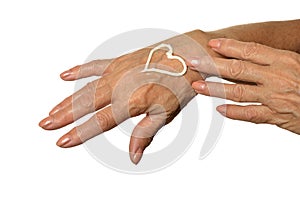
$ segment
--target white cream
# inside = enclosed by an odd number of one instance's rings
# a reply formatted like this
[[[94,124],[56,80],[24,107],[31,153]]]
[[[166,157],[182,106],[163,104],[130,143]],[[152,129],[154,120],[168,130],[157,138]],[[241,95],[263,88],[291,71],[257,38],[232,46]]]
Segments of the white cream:
[[[145,65],[145,68],[141,71],[144,72],[155,72],[172,76],[182,76],[186,73],[187,69],[187,66],[183,59],[181,57],[173,55],[173,49],[171,45],[169,44],[164,44],[162,43],[151,50],[148,57],[147,61]],[[168,51],[166,53],[167,58],[169,59],[173,59],[177,60],[182,63],[183,69],[182,71],[177,73],[178,72],[172,72],[165,70],[154,68],[149,68],[149,65],[154,52],[160,49],[164,48],[164,47],[168,48]]]

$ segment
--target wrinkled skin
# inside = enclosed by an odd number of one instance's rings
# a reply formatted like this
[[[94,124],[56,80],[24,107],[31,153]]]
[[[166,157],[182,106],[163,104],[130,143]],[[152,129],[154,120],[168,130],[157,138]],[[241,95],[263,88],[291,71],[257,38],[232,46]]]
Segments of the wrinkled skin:
[[[261,105],[249,105],[245,106],[235,105],[222,105],[216,108],[221,114],[231,119],[247,121],[255,123],[265,123],[272,124],[300,135],[300,55],[294,52],[276,49],[256,43],[248,43],[230,39],[214,39],[209,42],[209,45],[213,50],[228,58],[214,58],[214,64],[207,62],[201,58],[189,61],[193,64],[192,69],[198,71],[232,80],[237,84],[227,84],[211,82],[201,80],[193,83],[193,87],[197,93],[216,97],[225,98],[237,102],[257,102]]]
[[[137,164],[140,160],[144,150],[151,142],[153,137],[160,128],[174,119],[174,118],[180,111],[196,94],[192,88],[191,83],[202,78],[201,74],[189,69],[183,77],[174,77],[162,74],[150,72],[142,72],[151,49],[156,45],[146,48],[140,50],[114,59],[98,60],[75,67],[62,73],[61,78],[67,81],[71,81],[95,75],[100,76],[99,79],[89,83],[80,90],[64,100],[50,111],[49,116],[42,120],[39,125],[46,130],[58,129],[67,125],[87,114],[96,111],[95,115],[86,122],[72,129],[58,140],[57,145],[61,147],[70,147],[78,145],[93,137],[113,128],[128,118],[143,114],[147,114],[137,125],[134,129],[131,138],[129,147],[130,157],[133,163]],[[172,45],[175,55],[179,55],[184,59],[206,54],[200,44],[207,44],[208,39],[201,31],[193,31],[182,35],[175,37],[163,42]],[[172,71],[180,72],[182,69],[181,63],[175,60],[169,60],[165,55],[166,50],[159,50],[153,55],[150,66]]]

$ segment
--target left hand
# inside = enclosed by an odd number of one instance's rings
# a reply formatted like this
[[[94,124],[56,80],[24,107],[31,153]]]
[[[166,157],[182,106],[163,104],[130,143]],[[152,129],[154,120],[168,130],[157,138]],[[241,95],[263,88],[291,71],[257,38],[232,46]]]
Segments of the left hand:
[[[114,59],[96,60],[70,69],[61,74],[61,79],[69,81],[96,75],[94,76],[101,76],[96,80],[89,83],[81,89],[68,97],[50,111],[49,115],[38,124],[46,130],[54,130],[65,126],[90,113],[96,112],[89,120],[72,129],[58,140],[57,145],[64,148],[72,147],[80,144],[100,134],[113,128],[127,119],[138,115],[145,114],[145,116],[136,126],[133,130],[130,140],[129,151],[132,162],[136,164],[140,161],[145,149],[151,142],[158,130],[166,124],[172,121],[180,111],[196,94],[192,88],[191,83],[202,78],[200,74],[192,70],[188,69],[184,76],[174,77],[158,73],[142,72],[144,68],[150,51],[153,47],[145,48],[119,57]],[[184,58],[206,53],[204,52],[201,44],[206,44],[208,40],[206,35],[200,31],[193,31],[185,34],[174,37],[162,42],[171,45],[174,49],[174,55],[178,55]],[[158,50],[153,55],[151,61],[151,68],[154,67],[174,72],[180,72],[182,69],[182,64],[176,60],[167,58],[165,50]]]
[[[242,42],[230,39],[214,39],[209,42],[209,45],[213,50],[228,58],[214,58],[215,64],[206,65],[205,58],[200,58],[189,62],[193,64],[192,69],[205,73],[232,80],[237,84],[226,84],[206,81],[201,80],[193,83],[193,87],[197,93],[216,97],[225,98],[237,102],[257,102],[261,105],[249,105],[245,106],[235,105],[222,105],[217,107],[217,110],[223,115],[231,119],[247,121],[255,123],[263,123],[274,124],[284,129],[300,134],[300,109],[299,105],[300,101],[300,55],[294,52],[275,49],[259,44]]]

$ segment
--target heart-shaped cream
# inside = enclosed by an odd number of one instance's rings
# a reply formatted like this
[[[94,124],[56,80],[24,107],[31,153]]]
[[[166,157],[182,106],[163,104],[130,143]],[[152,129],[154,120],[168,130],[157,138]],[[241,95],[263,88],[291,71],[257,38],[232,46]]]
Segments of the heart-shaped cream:
[[[187,66],[183,59],[181,57],[173,55],[173,49],[171,45],[169,44],[164,44],[162,43],[151,50],[148,57],[147,61],[145,65],[145,68],[141,71],[144,72],[155,72],[172,76],[182,76],[186,73],[187,69]],[[177,60],[182,63],[183,69],[182,71],[177,73],[178,72],[172,72],[165,70],[154,68],[149,68],[149,65],[152,57],[155,51],[156,51],[165,47],[169,49],[168,50],[166,53],[167,58],[169,59],[173,59]]]

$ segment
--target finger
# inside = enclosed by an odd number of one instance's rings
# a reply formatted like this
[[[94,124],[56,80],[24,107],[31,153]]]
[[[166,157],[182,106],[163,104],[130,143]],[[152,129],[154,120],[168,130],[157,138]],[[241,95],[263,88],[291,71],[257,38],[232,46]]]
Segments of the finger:
[[[77,92],[73,95],[69,97],[59,104],[51,111],[49,116],[44,119],[39,123],[41,127],[47,130],[51,130],[63,127],[73,122],[83,116],[96,110],[103,108],[111,102],[111,89],[108,85],[100,83],[101,79],[94,81],[89,83],[83,88]]]
[[[215,68],[215,64],[213,60],[210,56],[203,56],[199,57],[197,56],[193,56],[195,57],[191,57],[185,58],[185,62],[187,65],[191,70],[200,72],[200,74],[204,80],[211,75],[204,72],[205,71],[197,68],[200,66],[202,66],[204,68]]]
[[[233,80],[243,81],[245,82],[249,82],[262,83],[265,78],[267,74],[266,69],[267,68],[252,63],[243,61],[241,60],[231,59],[215,58],[213,62],[205,60],[208,58],[204,57],[203,58],[195,59],[196,60],[191,60],[191,63],[194,63],[190,68],[197,71],[216,76]]]
[[[231,100],[237,102],[264,102],[264,96],[263,98],[264,93],[263,89],[257,86],[252,85],[240,84],[226,84],[214,82],[202,81],[197,81],[192,84],[192,86],[195,90],[197,93],[209,96],[217,97]]]
[[[132,161],[135,165],[139,163],[142,157],[145,148],[149,146],[154,136],[158,131],[161,127],[165,125],[165,120],[162,116],[154,115],[148,115],[142,119],[137,125],[133,131],[130,141],[129,149],[131,162]]]
[[[261,105],[249,105],[245,106],[235,105],[222,105],[217,107],[217,111],[221,113],[222,115],[227,117],[231,119],[238,120],[246,121],[254,123],[267,123],[274,124],[276,119],[274,118],[273,113],[267,106]]]
[[[280,55],[281,54],[279,50],[260,44],[252,42],[243,42],[231,39],[228,39],[222,38],[220,39],[214,39],[209,41],[209,46],[213,48],[212,49],[221,54],[227,57],[236,58],[253,62],[254,63],[265,65],[269,65],[276,61]]]
[[[64,80],[66,81],[70,81],[79,79],[91,76],[101,76],[105,72],[112,60],[113,59],[106,59],[102,60],[96,60],[80,65],[74,67],[62,73],[61,73],[60,77]]]
[[[49,113],[49,115],[53,115],[59,111],[72,104],[73,95],[70,96],[66,98],[52,109]]]
[[[120,119],[116,120],[114,117],[111,106],[105,108],[97,113],[87,121],[84,123],[74,128],[66,134],[60,138],[57,142],[57,145],[64,148],[72,147],[81,144],[86,141],[100,134],[113,128],[119,123],[121,123]],[[126,119],[121,119],[124,120]]]
[[[84,101],[81,99],[83,99],[88,96],[91,98],[92,95],[95,95],[95,92],[99,90],[101,92],[104,94],[110,94],[111,89],[107,83],[106,79],[105,77],[101,77],[101,78],[91,82],[87,83],[86,86],[85,86],[76,92],[72,95],[63,100],[63,101],[54,107],[49,113],[49,115],[52,115],[61,110],[73,104],[75,99],[79,99],[79,101]]]

